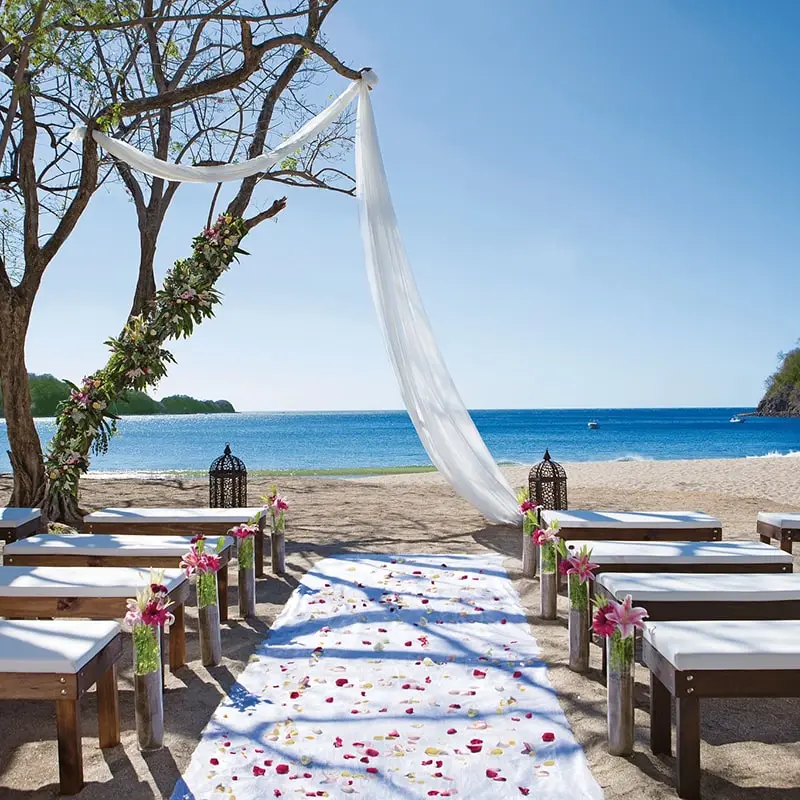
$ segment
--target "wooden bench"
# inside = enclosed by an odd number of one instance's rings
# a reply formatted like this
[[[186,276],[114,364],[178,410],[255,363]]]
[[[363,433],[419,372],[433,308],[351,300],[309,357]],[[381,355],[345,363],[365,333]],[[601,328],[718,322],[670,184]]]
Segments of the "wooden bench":
[[[263,509],[254,543],[255,571],[256,577],[264,577],[264,534],[267,512],[262,508],[155,508],[137,507],[133,508],[106,508],[84,516],[84,523],[88,532],[93,533],[149,535],[169,535],[192,536],[201,533],[210,538],[226,534],[231,527],[245,523]],[[282,533],[271,539],[272,570],[274,574],[283,574],[283,565],[284,535]]]
[[[549,524],[558,520],[559,528],[558,535],[565,540],[665,541],[721,541],[722,527],[718,520],[701,512],[623,512],[578,510],[560,511],[543,509],[540,513],[542,523]]]
[[[79,700],[93,685],[97,685],[99,744],[101,748],[115,747],[120,741],[120,726],[116,664],[122,653],[122,636],[118,623],[97,621],[32,620],[20,621],[0,621],[0,700],[55,700],[59,764],[60,792],[71,795],[78,793],[84,785]]]
[[[696,573],[628,573],[606,572],[598,576],[595,589],[621,603],[630,594],[633,604],[646,607],[649,621],[668,620],[755,620],[800,619],[800,573],[776,574],[729,573],[712,575]]]
[[[759,542],[745,541],[700,542],[692,541],[648,542],[572,540],[566,545],[577,553],[584,544],[592,550],[592,561],[597,564],[596,575],[611,571],[615,572],[744,573],[791,573],[793,569],[792,557],[779,549]]]
[[[126,601],[146,585],[149,573],[137,569],[118,567],[37,567],[5,566],[0,569],[0,617],[19,619],[52,618],[83,618],[99,620],[122,619],[126,613]],[[186,658],[184,605],[189,594],[190,583],[182,570],[165,570],[164,581],[173,604],[169,609],[176,619],[169,629],[169,665],[171,672],[184,666]]]
[[[671,697],[676,699],[676,766],[678,796],[687,800],[697,800],[701,797],[700,742],[700,698],[753,697],[800,697],[800,622],[794,620],[756,621],[734,621],[647,622],[643,634],[643,661],[650,671],[651,712],[650,729],[651,750],[655,754],[671,755]]]
[[[800,540],[800,513],[768,513],[760,512],[757,517],[757,531],[761,542],[769,543],[773,540],[779,541],[780,548],[788,553],[792,553],[794,540]]]
[[[39,508],[22,508],[0,507],[0,540],[7,543],[22,539],[40,532],[41,526],[41,514]]]
[[[7,545],[3,552],[4,564],[10,566],[132,567],[145,570],[178,568],[181,557],[190,549],[190,537],[180,536],[156,536],[97,534],[76,534],[58,535],[48,534],[40,536],[35,536]],[[233,548],[233,539],[225,536],[225,546],[219,554],[220,566],[217,576],[219,598],[220,622],[228,620],[228,570]],[[206,544],[209,551],[215,552],[217,539],[209,539]]]

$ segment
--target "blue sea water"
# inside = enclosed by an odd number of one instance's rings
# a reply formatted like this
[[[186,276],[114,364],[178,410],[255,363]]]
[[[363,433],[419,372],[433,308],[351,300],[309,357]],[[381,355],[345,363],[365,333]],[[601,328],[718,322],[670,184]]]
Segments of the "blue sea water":
[[[249,470],[342,469],[430,464],[405,412],[375,412],[248,413],[217,415],[126,417],[120,423],[120,430],[107,455],[94,458],[92,468],[101,471],[132,472],[205,470],[229,441],[234,453],[243,459]],[[546,447],[558,461],[723,458],[800,454],[800,419],[749,418],[742,424],[730,424],[730,417],[743,409],[691,409],[484,410],[471,413],[496,461],[528,464],[540,459]],[[43,443],[51,437],[55,426],[50,419],[37,422]],[[0,452],[5,453],[7,446],[4,421],[0,426]],[[596,419],[601,427],[592,431],[586,426],[589,419]],[[11,471],[3,454],[0,470]]]

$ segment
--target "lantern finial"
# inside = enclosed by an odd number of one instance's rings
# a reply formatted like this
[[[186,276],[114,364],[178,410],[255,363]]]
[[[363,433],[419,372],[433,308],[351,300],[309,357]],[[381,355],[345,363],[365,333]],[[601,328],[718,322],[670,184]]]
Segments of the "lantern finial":
[[[228,444],[227,442],[224,450],[224,454],[227,455],[231,455],[231,450],[229,442]]]
[[[549,453],[549,449],[550,448],[546,449],[543,459],[545,461],[550,461],[551,459],[551,457]]]

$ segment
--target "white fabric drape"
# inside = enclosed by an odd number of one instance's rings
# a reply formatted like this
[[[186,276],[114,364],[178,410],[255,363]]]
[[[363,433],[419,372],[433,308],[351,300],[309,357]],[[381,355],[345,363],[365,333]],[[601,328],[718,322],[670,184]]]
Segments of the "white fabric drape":
[[[129,145],[94,130],[93,137],[103,149],[141,171],[172,181],[212,183],[241,179],[262,172],[291,154],[335,120],[356,96],[359,100],[356,139],[356,178],[366,264],[377,314],[406,408],[430,459],[455,490],[491,521],[517,524],[521,517],[514,494],[491,455],[461,399],[438,348],[414,280],[399,231],[380,152],[369,90],[378,80],[372,71],[365,71],[361,80],[352,82],[334,102],[273,151],[242,163],[209,167],[196,167],[169,163],[147,155]],[[85,134],[85,129],[75,131],[78,140]]]

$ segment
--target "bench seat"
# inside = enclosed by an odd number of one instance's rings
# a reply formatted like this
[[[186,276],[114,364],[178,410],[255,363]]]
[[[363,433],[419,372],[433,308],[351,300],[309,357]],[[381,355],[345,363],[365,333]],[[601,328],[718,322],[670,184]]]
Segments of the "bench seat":
[[[93,685],[97,685],[98,731],[100,748],[118,746],[120,739],[120,725],[116,665],[122,653],[122,635],[118,623],[101,621],[43,620],[10,621],[0,619],[0,700],[55,700],[59,761],[60,791],[64,794],[77,794],[83,786],[83,769],[79,700]]]
[[[800,620],[751,621],[747,620],[716,620],[712,621],[669,621],[647,622],[643,633],[643,661],[650,671],[650,741],[653,754],[671,754],[671,698],[676,698],[676,763],[678,796],[687,800],[699,800],[701,795],[700,744],[700,698],[800,697]]]
[[[155,536],[103,534],[70,534],[64,535],[46,534],[29,538],[6,546],[3,553],[3,564],[12,566],[138,567],[142,569],[157,568],[161,569],[178,568],[182,556],[189,551],[191,536]],[[232,537],[224,537],[224,547],[219,555],[220,565],[217,576],[220,616],[221,623],[228,620],[228,566],[234,550],[234,541]],[[215,551],[217,540],[213,538],[207,541],[208,551]]]
[[[800,539],[800,512],[760,512],[757,517],[757,529],[761,542],[768,543],[774,539],[780,542],[781,549],[791,554],[793,547],[793,542]]]

